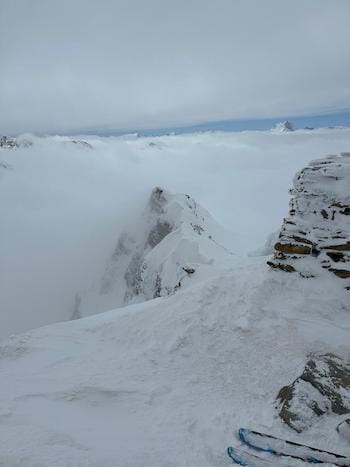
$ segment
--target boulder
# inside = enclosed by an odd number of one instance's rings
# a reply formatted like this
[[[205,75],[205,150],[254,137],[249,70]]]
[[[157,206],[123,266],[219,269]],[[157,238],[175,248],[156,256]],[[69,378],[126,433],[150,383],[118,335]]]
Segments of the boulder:
[[[277,396],[277,407],[279,411],[279,415],[283,421],[296,431],[300,432],[309,427],[313,422],[315,418],[331,412],[341,415],[350,413],[350,363],[333,354],[328,353],[326,354],[314,355],[309,358],[301,375],[297,378],[289,385],[282,387]]]

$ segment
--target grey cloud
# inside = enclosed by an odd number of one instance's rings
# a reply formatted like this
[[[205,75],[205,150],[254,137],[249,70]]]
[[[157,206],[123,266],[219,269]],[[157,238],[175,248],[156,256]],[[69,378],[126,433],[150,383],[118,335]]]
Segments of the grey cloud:
[[[350,56],[348,49],[350,42],[350,2],[346,0],[264,0],[119,0],[111,1],[73,0],[0,0],[0,128],[2,132],[71,130],[76,128],[105,126],[116,128],[165,126],[206,121],[213,119],[269,117],[287,114],[299,115],[350,106]]]

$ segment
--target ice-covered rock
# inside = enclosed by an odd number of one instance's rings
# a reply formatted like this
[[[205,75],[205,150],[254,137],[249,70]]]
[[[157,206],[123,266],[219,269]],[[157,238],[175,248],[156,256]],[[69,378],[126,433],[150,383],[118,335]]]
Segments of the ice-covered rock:
[[[323,267],[340,278],[347,279],[344,285],[349,286],[350,271],[350,153],[343,153],[339,156],[332,155],[321,159],[312,161],[308,166],[297,173],[294,179],[294,187],[291,191],[291,197],[289,216],[285,219],[279,234],[279,238],[274,247],[275,252],[272,260],[267,263],[272,267],[291,272],[297,271],[304,277],[317,276]]]
[[[88,293],[83,294],[77,310],[75,305],[74,316],[83,316],[130,303],[143,301],[171,294],[193,282],[194,278],[200,277],[205,270],[232,258],[232,253],[224,246],[226,233],[216,222],[207,211],[187,194],[172,194],[157,186],[152,192],[141,219],[133,223],[130,228],[120,236],[98,286]]]
[[[340,415],[350,413],[350,364],[339,357],[332,354],[326,354],[322,355],[314,355],[307,361],[303,373],[291,384],[282,388],[277,397],[279,407],[279,415],[283,421],[296,431],[300,432],[311,426],[315,418],[330,412]]]
[[[279,132],[277,133],[286,132],[290,132],[295,130],[295,129],[291,122],[287,121],[283,121],[283,122],[276,123],[272,128],[271,130],[274,132]]]

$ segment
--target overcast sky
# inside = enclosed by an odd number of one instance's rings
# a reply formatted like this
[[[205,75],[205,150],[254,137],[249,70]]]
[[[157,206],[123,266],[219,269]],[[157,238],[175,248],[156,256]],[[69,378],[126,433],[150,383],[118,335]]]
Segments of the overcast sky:
[[[233,118],[240,119],[308,114],[350,107],[350,0],[86,0],[0,0],[0,133],[32,131],[40,132],[69,130],[88,127],[149,128]]]

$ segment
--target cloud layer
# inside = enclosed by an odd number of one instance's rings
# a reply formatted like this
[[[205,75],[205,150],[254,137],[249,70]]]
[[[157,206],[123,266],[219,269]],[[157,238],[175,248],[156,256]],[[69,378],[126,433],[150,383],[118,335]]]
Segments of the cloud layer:
[[[93,283],[99,284],[107,263],[114,251],[119,234],[130,224],[135,228],[152,189],[156,186],[161,186],[174,193],[187,193],[210,212],[218,222],[232,232],[229,248],[241,256],[264,245],[267,235],[279,229],[283,218],[288,213],[289,192],[294,174],[312,159],[346,150],[350,147],[350,129],[334,130],[299,131],[288,133],[256,132],[224,133],[171,136],[155,138],[90,138],[93,149],[70,142],[68,137],[29,138],[35,142],[31,147],[16,150],[4,149],[0,152],[0,298],[0,339],[14,333],[72,317],[76,292],[84,296]]]
[[[0,128],[2,132],[50,131],[103,126],[117,128],[155,127],[206,121],[215,119],[269,117],[286,114],[299,115],[350,106],[350,56],[348,52],[350,5],[349,0],[295,0],[291,1],[269,0],[220,0],[216,2],[205,0],[99,0],[60,0],[2,0],[0,6],[0,57],[1,63],[0,86]]]

